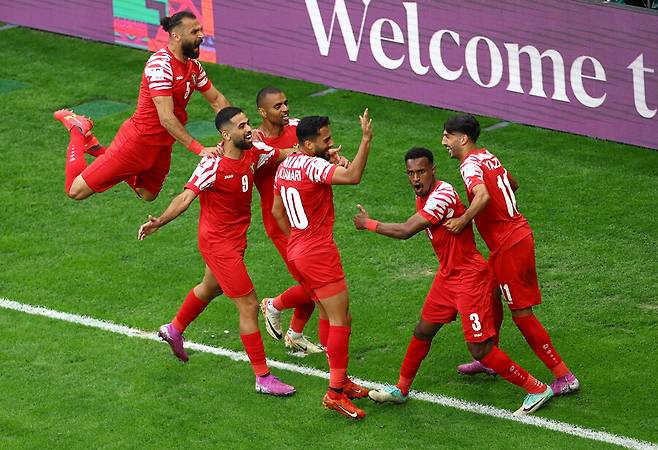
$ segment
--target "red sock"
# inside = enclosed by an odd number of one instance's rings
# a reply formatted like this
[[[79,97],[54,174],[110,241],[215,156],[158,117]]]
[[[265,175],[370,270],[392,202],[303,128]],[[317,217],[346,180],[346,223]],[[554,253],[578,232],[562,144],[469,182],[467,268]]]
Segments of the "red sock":
[[[330,378],[329,387],[335,389],[342,389],[345,383],[349,356],[349,344],[350,326],[330,326],[327,347],[327,353],[329,361],[330,373]]]
[[[293,316],[290,323],[290,327],[294,332],[298,333],[302,333],[306,324],[310,319],[315,309],[315,305],[313,302],[295,307],[294,311]]]
[[[194,293],[193,288],[188,294],[184,302],[181,306],[175,317],[172,321],[172,325],[181,333],[183,333],[190,323],[196,319],[207,306],[210,303],[199,299]]]
[[[244,347],[252,366],[255,376],[263,376],[269,374],[269,369],[266,362],[265,352],[261,336],[260,331],[249,334],[241,334],[240,336]]]
[[[496,334],[493,338],[493,342],[495,346],[499,345],[500,336],[500,332],[504,316],[503,307],[502,302],[500,296],[495,296],[493,302],[492,315],[493,317],[494,327]]]
[[[533,313],[526,316],[512,317],[515,323],[534,352],[557,378],[567,375],[569,371],[554,347],[547,332]]]
[[[432,341],[419,339],[413,335],[411,340],[401,366],[399,379],[397,386],[401,391],[403,395],[408,395],[409,390],[412,383],[422,362],[429,352]]]
[[[310,304],[314,307],[314,303],[307,291],[300,285],[296,285],[291,287],[278,296],[274,298],[273,305],[277,310],[282,311],[285,309],[295,308],[299,306]]]
[[[318,333],[320,344],[327,349],[329,337],[330,324],[328,319],[318,318]]]
[[[85,138],[77,127],[72,127],[70,134],[70,141],[67,152],[67,156],[65,168],[65,176],[66,174],[65,186],[67,195],[70,191],[71,186],[76,177],[81,174],[83,170],[87,167],[87,163],[84,157],[84,144]]]
[[[524,389],[529,393],[543,393],[546,389],[546,385],[536,379],[523,368],[509,358],[507,354],[498,348],[494,346],[490,352],[481,360],[482,364],[494,370],[501,376],[508,381]]]

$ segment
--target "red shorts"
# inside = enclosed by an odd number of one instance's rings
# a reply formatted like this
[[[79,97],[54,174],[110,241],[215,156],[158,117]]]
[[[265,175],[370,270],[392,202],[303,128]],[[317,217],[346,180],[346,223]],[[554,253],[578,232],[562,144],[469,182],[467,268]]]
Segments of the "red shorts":
[[[81,174],[88,186],[95,192],[102,192],[129,178],[136,176],[135,187],[142,188],[154,195],[158,194],[162,188],[170,169],[172,145],[144,145],[137,140],[135,132],[128,120],[121,127],[111,144],[104,154],[95,159]]]
[[[466,342],[482,342],[492,337],[496,334],[493,324],[493,304],[492,285],[493,281],[489,270],[478,272],[471,272],[462,277],[447,279],[437,273],[425,300],[421,313],[422,320],[433,323],[448,323],[454,321],[459,313]]]
[[[315,301],[328,298],[347,290],[344,272],[341,264],[339,252],[336,248],[326,252],[309,256],[304,256],[291,261],[292,265],[299,274],[301,278],[300,283],[307,291],[312,293]]]
[[[489,259],[489,264],[493,271],[496,284],[498,284],[510,309],[515,310],[527,308],[541,304],[541,297],[536,270],[534,243],[534,237],[530,234],[509,248],[495,253]]]
[[[249,276],[245,265],[243,256],[236,254],[235,256],[227,255],[218,255],[216,251],[212,251],[201,249],[201,255],[215,277],[220,287],[225,295],[231,298],[245,297],[254,290],[254,286]]]
[[[287,267],[289,272],[294,279],[301,284],[301,275],[295,266],[292,262],[288,260],[287,255],[287,249],[288,239],[285,235],[281,234],[276,234],[278,235],[270,236],[270,238],[277,249]]]

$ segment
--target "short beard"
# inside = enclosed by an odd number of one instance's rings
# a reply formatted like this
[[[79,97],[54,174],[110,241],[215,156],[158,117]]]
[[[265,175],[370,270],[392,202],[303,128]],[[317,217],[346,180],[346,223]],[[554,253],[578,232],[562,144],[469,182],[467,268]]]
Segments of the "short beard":
[[[247,141],[243,139],[244,140],[236,141],[234,143],[235,147],[236,147],[241,150],[248,150],[252,148],[253,147],[253,143],[251,142],[247,143]]]
[[[183,43],[181,48],[184,55],[189,58],[195,59],[199,57],[200,49],[199,47],[195,47],[195,42],[191,43]]]

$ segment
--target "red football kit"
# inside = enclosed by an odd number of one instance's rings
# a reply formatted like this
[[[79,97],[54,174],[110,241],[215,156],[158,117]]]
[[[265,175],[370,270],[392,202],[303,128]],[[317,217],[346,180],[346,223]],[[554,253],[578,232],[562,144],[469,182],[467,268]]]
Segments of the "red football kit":
[[[297,152],[288,156],[277,168],[274,186],[275,190],[274,194],[280,196],[289,219],[291,227],[291,233],[288,240],[287,256],[301,275],[301,284],[308,291],[313,293],[318,301],[340,293],[347,288],[338,250],[333,238],[334,210],[331,180],[337,166],[319,157],[311,157]]]
[[[511,309],[524,309],[541,303],[541,296],[537,278],[532,231],[525,217],[518,211],[514,194],[509,182],[508,173],[497,158],[486,149],[482,149],[470,152],[459,168],[466,187],[469,202],[474,199],[473,188],[484,183],[490,196],[489,204],[474,218],[478,230],[491,252],[489,262],[495,277],[508,304]]]
[[[453,186],[438,179],[428,195],[416,198],[416,211],[432,224],[426,230],[440,265],[430,290],[424,303],[421,315],[423,320],[434,323],[447,323],[453,321],[459,313],[466,342],[482,342],[495,335],[492,317],[492,281],[491,273],[484,259],[476,248],[473,231],[469,225],[458,235],[451,234],[443,225],[445,220],[463,215],[465,208]]]
[[[268,235],[285,261],[287,262],[286,250],[288,238],[281,230],[272,214],[272,210],[274,195],[274,182],[276,171],[276,167],[267,166],[260,169],[255,173],[255,184],[260,196],[260,202],[264,227],[267,235]],[[298,144],[298,140],[296,134],[298,119],[290,119],[288,125],[284,126],[280,135],[276,137],[264,137],[263,142],[269,146],[281,149],[292,148]]]
[[[135,113],[123,123],[112,143],[104,154],[100,156],[82,172],[82,177],[90,188],[96,192],[102,192],[123,181],[133,177],[137,178],[131,181],[131,186],[144,188],[153,194],[159,193],[169,171],[172,144],[176,141],[161,124],[153,98],[159,96],[169,96],[173,98],[175,116],[184,126],[187,121],[187,114],[185,109],[194,90],[206,92],[212,85],[200,63],[192,58],[182,63],[166,47],[152,54],[147,62],[143,74]]]
[[[245,267],[243,258],[247,244],[246,235],[251,219],[251,204],[254,175],[254,171],[269,165],[275,166],[280,151],[261,143],[254,143],[254,147],[243,152],[241,158],[237,160],[225,157],[207,157],[202,159],[185,187],[199,195],[201,207],[200,211],[198,240],[200,252],[226,295],[232,298],[245,296],[255,289]]]

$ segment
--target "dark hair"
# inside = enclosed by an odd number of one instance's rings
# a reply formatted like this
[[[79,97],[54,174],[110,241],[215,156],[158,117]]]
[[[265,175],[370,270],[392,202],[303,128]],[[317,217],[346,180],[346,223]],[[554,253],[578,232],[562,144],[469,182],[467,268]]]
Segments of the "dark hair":
[[[196,16],[192,12],[188,11],[181,11],[174,14],[170,17],[166,16],[161,18],[160,23],[165,32],[169,32],[169,33],[181,23],[183,19],[187,18],[192,19],[196,19]]]
[[[446,121],[444,125],[444,130],[449,133],[458,132],[467,135],[474,144],[477,140],[480,134],[480,125],[476,118],[470,114],[463,114],[461,115],[453,116]]]
[[[433,154],[429,149],[421,147],[415,147],[408,150],[405,155],[405,161],[421,158],[427,158],[430,164],[433,165],[434,161]]]
[[[218,112],[216,116],[215,123],[217,130],[221,132],[223,127],[235,116],[243,112],[243,110],[237,107],[233,106],[229,106],[222,109]]]
[[[301,119],[297,127],[296,133],[300,147],[303,143],[306,139],[313,139],[319,135],[319,130],[324,127],[329,125],[330,122],[328,116],[308,116]]]
[[[260,107],[264,99],[267,95],[274,94],[278,94],[283,92],[283,91],[276,87],[272,86],[262,88],[257,94],[256,103],[257,107]]]

